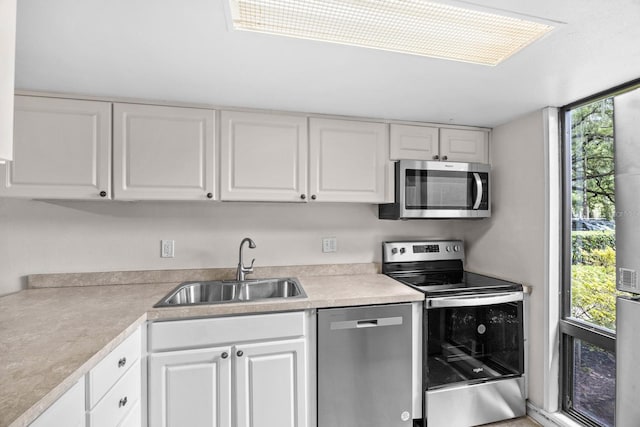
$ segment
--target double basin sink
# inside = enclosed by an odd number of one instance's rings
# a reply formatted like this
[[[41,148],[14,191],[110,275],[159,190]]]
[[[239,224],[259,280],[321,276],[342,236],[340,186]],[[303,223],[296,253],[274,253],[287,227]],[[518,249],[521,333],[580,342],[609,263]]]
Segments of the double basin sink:
[[[196,281],[182,283],[153,307],[170,307],[177,306],[234,303],[279,298],[306,298],[306,292],[295,278],[278,278],[276,279],[265,279],[237,281]]]

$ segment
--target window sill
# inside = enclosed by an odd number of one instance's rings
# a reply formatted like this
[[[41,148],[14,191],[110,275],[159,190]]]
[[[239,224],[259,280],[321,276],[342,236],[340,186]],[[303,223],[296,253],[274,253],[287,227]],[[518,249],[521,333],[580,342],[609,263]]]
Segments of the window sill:
[[[545,427],[584,427],[584,426],[561,412],[549,413],[536,407],[531,402],[527,402],[527,415],[540,424]]]

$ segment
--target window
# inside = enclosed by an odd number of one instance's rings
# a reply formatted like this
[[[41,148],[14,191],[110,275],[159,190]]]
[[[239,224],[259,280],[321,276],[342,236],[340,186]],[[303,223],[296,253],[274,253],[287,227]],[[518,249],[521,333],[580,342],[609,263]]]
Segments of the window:
[[[585,425],[614,426],[615,402],[615,329],[616,273],[614,155],[614,98],[609,96],[569,108],[564,109],[565,190],[564,197],[564,255],[563,312],[561,322],[561,351],[563,356],[562,395],[562,407],[565,412]]]

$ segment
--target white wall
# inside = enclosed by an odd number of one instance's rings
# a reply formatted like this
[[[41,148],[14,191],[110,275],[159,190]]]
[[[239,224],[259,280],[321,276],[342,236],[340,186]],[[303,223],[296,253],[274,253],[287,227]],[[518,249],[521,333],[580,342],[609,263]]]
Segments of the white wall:
[[[492,218],[475,224],[465,224],[460,227],[467,246],[467,269],[521,282],[534,288],[530,297],[529,328],[529,398],[537,407],[542,407],[544,399],[544,357],[545,273],[545,189],[544,123],[542,111],[538,111],[493,129],[491,151],[492,175]]]
[[[361,204],[327,204],[317,203],[299,204],[251,203],[141,202],[49,202],[0,198],[0,295],[17,291],[23,287],[25,275],[39,273],[225,267],[237,266],[238,246],[243,237],[249,236],[256,241],[257,249],[248,251],[245,257],[256,257],[256,266],[337,263],[355,263],[381,261],[381,241],[403,238],[452,238],[451,221],[385,221],[377,219],[377,206]],[[160,258],[160,239],[176,240],[175,259]],[[338,253],[321,253],[321,237],[338,237]]]

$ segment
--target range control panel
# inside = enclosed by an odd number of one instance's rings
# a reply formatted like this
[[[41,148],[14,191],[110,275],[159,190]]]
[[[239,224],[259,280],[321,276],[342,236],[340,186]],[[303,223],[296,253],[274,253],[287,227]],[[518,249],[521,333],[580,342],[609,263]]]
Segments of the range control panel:
[[[383,263],[396,262],[430,261],[443,260],[464,260],[464,246],[462,240],[448,240],[426,241],[407,241],[383,242]]]

